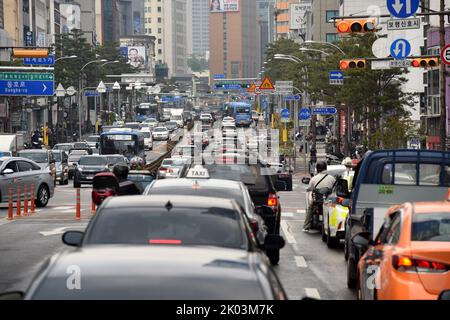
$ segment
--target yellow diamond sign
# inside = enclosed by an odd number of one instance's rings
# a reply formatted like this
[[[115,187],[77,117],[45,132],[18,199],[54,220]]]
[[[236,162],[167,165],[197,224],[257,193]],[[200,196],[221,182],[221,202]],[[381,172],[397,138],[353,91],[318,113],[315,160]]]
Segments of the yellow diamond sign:
[[[263,90],[275,90],[275,88],[271,80],[271,79],[267,76],[266,75],[260,86],[260,89]]]

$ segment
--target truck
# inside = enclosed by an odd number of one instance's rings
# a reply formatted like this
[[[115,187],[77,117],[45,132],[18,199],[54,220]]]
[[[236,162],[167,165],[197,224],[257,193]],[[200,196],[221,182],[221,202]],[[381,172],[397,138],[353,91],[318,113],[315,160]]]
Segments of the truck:
[[[183,113],[184,109],[178,108],[176,109],[170,109],[171,116],[170,117],[170,121],[173,121],[177,123],[178,127],[182,128],[184,126]]]
[[[24,135],[22,134],[0,134],[0,154],[2,154],[16,156],[18,152],[24,149]]]

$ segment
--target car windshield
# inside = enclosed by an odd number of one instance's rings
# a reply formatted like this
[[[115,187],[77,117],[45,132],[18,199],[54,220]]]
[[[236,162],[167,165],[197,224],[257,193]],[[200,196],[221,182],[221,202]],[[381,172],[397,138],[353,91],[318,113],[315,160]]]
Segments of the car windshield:
[[[107,159],[108,163],[111,164],[123,163],[125,162],[124,157],[121,156],[111,157],[108,156]]]
[[[450,212],[444,212],[442,213],[435,213],[417,214],[413,216],[411,235],[411,241],[429,241],[450,242]]]
[[[159,128],[155,128],[154,132],[166,132],[167,130],[168,129],[161,127],[157,127]]]
[[[60,162],[62,161],[61,152],[52,152],[54,158],[56,162]]]
[[[82,157],[79,162],[80,165],[96,166],[105,165],[106,167],[107,163],[107,159],[103,157]]]
[[[95,136],[90,136],[85,140],[88,142],[97,142],[101,139],[99,137]]]
[[[141,132],[145,139],[146,138],[151,138],[151,133],[147,131],[141,131]]]
[[[37,163],[48,163],[48,155],[46,152],[38,153],[24,152],[26,153],[19,153],[19,156],[35,161]]]
[[[55,145],[53,149],[58,150],[62,150],[68,152],[73,148],[73,145],[69,144],[63,144],[65,145],[60,144],[56,144],[58,145]]]
[[[168,121],[166,125],[169,126],[177,126],[177,123],[175,122],[170,121],[169,123]]]
[[[77,156],[86,155],[88,154],[87,151],[81,150],[74,150],[69,154],[72,155]]]
[[[210,177],[214,179],[221,179],[237,181],[241,181],[245,184],[252,189],[267,189],[267,182],[266,178],[262,173],[262,168],[256,165],[234,164],[215,164],[213,165],[204,165],[204,168],[208,170]]]
[[[103,209],[100,213],[86,236],[86,244],[117,244],[156,245],[166,243],[181,245],[192,245],[215,246],[234,248],[247,248],[247,244],[239,221],[239,217],[235,211],[217,207],[203,208],[181,207],[168,210],[164,208],[144,207],[128,207],[126,208]]]

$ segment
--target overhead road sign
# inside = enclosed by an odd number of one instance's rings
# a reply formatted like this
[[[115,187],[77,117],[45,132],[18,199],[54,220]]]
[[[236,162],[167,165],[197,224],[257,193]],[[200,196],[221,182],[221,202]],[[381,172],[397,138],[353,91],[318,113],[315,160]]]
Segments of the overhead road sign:
[[[54,96],[54,75],[51,73],[31,73],[9,72],[2,72],[0,75],[0,95],[7,96]]]
[[[95,90],[88,90],[84,91],[84,96],[87,97],[99,97],[100,95],[100,93]]]
[[[412,18],[410,19],[396,19],[388,20],[387,23],[387,30],[391,31],[396,30],[420,29],[420,18]]]
[[[333,115],[337,113],[337,109],[334,107],[316,107],[312,110],[314,115]]]
[[[330,85],[343,85],[344,81],[344,75],[342,71],[330,71],[329,74],[329,81]]]
[[[12,56],[15,58],[44,58],[48,57],[49,53],[49,49],[20,49],[14,48],[12,51]]]
[[[214,79],[225,79],[225,74],[215,74],[213,78]]]
[[[24,58],[23,63],[25,65],[42,65],[47,66],[54,65],[55,63],[55,56],[53,55],[49,55],[48,57],[44,58]]]
[[[309,108],[302,108],[299,112],[299,119],[303,121],[309,120],[311,117],[311,112]]]
[[[261,89],[259,90],[275,90],[275,88],[269,76],[265,76],[259,88]]]
[[[403,19],[415,15],[419,8],[420,2],[420,0],[387,0],[387,7],[392,16]]]
[[[288,95],[284,97],[284,100],[287,101],[298,101],[300,100],[300,96],[298,95]]]
[[[394,59],[402,60],[409,56],[411,53],[411,45],[409,41],[401,38],[396,40],[392,43],[390,51],[391,55]]]
[[[450,65],[450,44],[449,44],[442,48],[441,53],[441,59],[444,64],[449,65]]]
[[[293,92],[293,81],[276,81],[275,84],[275,88],[276,88],[275,92],[278,94],[290,94],[290,96]]]

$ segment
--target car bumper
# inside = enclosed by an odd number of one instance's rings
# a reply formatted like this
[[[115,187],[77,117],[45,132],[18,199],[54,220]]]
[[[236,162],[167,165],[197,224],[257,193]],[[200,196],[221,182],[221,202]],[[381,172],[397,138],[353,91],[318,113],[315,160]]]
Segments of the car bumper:
[[[167,136],[155,136],[154,135],[153,140],[166,140],[170,138]]]
[[[97,173],[101,173],[100,172],[94,173],[86,173],[80,174],[79,171],[76,175],[78,181],[84,184],[92,184],[93,182],[94,177]]]
[[[57,171],[56,174],[56,180],[59,181],[64,181],[68,179],[68,171]]]

